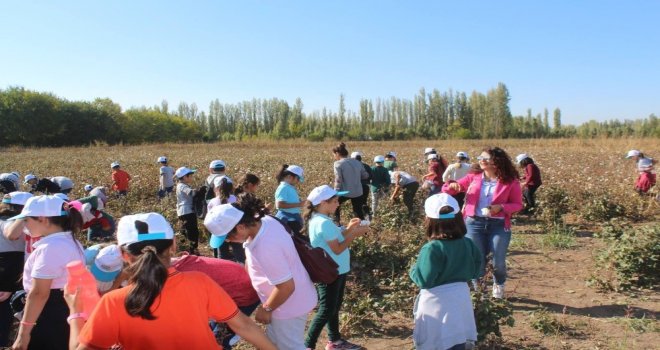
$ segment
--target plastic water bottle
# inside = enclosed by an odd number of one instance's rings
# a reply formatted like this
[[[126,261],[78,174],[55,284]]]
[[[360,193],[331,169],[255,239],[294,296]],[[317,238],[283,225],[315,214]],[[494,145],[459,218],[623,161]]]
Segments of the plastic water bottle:
[[[369,226],[370,224],[370,217],[367,213],[364,220],[361,220],[360,225],[361,226]]]
[[[97,283],[90,271],[88,271],[82,261],[74,261],[67,264],[66,266],[68,273],[67,283],[65,289],[67,293],[74,293],[79,287],[80,289],[79,298],[81,299],[84,313],[89,317],[100,299],[100,298],[97,288]]]

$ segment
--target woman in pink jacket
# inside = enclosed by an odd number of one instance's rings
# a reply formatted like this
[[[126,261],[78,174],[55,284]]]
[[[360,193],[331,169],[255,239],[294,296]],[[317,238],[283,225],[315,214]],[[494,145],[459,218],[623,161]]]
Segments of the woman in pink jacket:
[[[470,173],[465,177],[457,181],[451,181],[443,186],[443,192],[453,195],[466,192],[465,202],[463,212],[467,229],[466,236],[474,242],[483,254],[480,276],[484,275],[486,258],[489,253],[493,254],[494,277],[493,298],[504,298],[504,286],[506,279],[506,255],[511,236],[511,216],[523,208],[521,190],[518,173],[507,153],[499,147],[485,148],[478,158],[481,173]]]

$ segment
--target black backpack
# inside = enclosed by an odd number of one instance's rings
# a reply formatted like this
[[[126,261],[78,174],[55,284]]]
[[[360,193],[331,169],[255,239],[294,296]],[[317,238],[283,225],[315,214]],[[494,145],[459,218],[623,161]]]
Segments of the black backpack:
[[[207,186],[201,186],[195,193],[193,196],[193,209],[199,219],[204,219],[207,213],[207,203],[206,198],[209,191]]]

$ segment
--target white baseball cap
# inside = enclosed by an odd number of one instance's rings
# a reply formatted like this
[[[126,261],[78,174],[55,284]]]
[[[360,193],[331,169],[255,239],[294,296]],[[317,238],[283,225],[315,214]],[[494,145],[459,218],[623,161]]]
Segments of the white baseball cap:
[[[432,153],[430,152],[435,152],[435,149],[430,147],[426,147],[428,148],[425,148],[424,153],[425,154]]]
[[[223,160],[214,160],[210,162],[209,167],[211,169],[217,169],[222,168],[227,166]]]
[[[428,154],[427,156],[427,160],[436,159],[438,159],[438,155],[436,154]]]
[[[516,163],[520,164],[524,159],[529,158],[529,156],[527,154],[523,153],[524,154],[520,154],[516,156]]]
[[[180,179],[189,174],[194,173],[197,171],[194,169],[190,169],[186,167],[181,167],[177,169],[175,173],[175,177]]]
[[[111,166],[111,168],[119,167],[120,166],[119,162],[115,161],[116,162],[112,162],[110,166]]]
[[[213,207],[207,214],[204,220],[204,224],[205,226],[213,236],[210,242],[212,248],[218,248],[224,241],[227,235],[240,221],[244,214],[244,212],[229,204],[224,204]]]
[[[358,156],[362,157],[363,156],[362,152],[358,151],[355,151],[351,153],[350,157],[354,159]]]
[[[73,182],[70,178],[62,176],[58,176],[50,179],[52,181],[59,185],[60,189],[63,191],[72,189],[74,187],[74,183]]]
[[[123,266],[123,262],[120,248],[116,244],[112,244],[101,249],[99,251],[90,267],[90,271],[94,276],[96,280],[103,282],[112,282],[121,271]]]
[[[167,157],[163,156],[159,156],[161,157],[158,157],[157,162],[159,163],[163,163],[168,161]]]
[[[631,158],[635,156],[639,156],[641,152],[638,150],[633,150],[635,149],[628,151],[626,158]]]
[[[63,200],[64,201],[69,201],[69,198],[67,194],[63,193],[55,193],[53,196],[57,197]]]
[[[348,191],[337,191],[329,186],[327,185],[323,185],[315,188],[311,191],[307,198],[308,202],[309,201],[315,206],[319,204],[323,201],[328,199],[334,196],[344,196],[350,192]]]
[[[90,184],[88,184],[84,186],[84,190],[87,192],[91,191],[93,188],[94,187]]]
[[[28,198],[20,214],[9,219],[10,220],[22,219],[26,217],[53,217],[66,216],[67,212],[63,210],[64,200],[54,195],[50,196],[43,195],[41,196],[35,196]]]
[[[426,199],[424,207],[426,216],[433,219],[447,219],[454,218],[455,216],[460,210],[458,203],[455,198],[445,193],[442,193],[433,195]],[[444,214],[440,214],[440,209],[446,206],[448,206],[453,209],[451,213]]]
[[[384,156],[380,155],[378,155],[374,157],[374,162],[377,163],[381,163],[385,161]]]
[[[468,156],[467,152],[459,151],[461,152],[457,152],[456,155],[457,158],[468,158],[469,160],[469,154]]]
[[[25,205],[28,199],[34,196],[31,193],[27,192],[16,191],[5,195],[4,196],[2,200],[2,203],[8,204],[21,205]]]
[[[213,180],[213,184],[214,188],[217,188],[221,186],[223,178],[224,179],[226,179],[228,184],[233,184],[233,181],[227,176],[226,176],[222,175],[224,176],[219,176],[214,178]]]
[[[396,152],[392,151],[389,152],[385,155],[387,156],[391,156],[396,158],[397,154]]]
[[[286,169],[286,171],[290,172],[298,176],[301,183],[304,182],[303,168],[299,166],[295,165],[289,165]]]
[[[152,212],[153,213],[143,213],[125,216],[120,219],[117,225],[117,244],[120,246],[148,240],[174,239],[174,232],[171,226],[164,217],[160,214]],[[138,226],[144,226],[140,229],[144,229],[148,232],[138,232]],[[147,225],[139,225],[140,222]]]
[[[29,174],[24,177],[24,183],[28,183],[30,180],[37,179],[37,177],[36,176],[32,174]]]

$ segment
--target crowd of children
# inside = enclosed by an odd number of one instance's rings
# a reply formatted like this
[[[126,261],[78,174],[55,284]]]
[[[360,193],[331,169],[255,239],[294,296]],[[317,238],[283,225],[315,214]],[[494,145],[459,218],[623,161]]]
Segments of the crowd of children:
[[[350,265],[350,245],[369,231],[369,219],[374,218],[385,195],[395,202],[401,194],[410,218],[415,218],[415,197],[420,187],[429,190],[424,203],[426,242],[410,272],[410,278],[421,289],[414,307],[415,325],[413,337],[417,349],[462,349],[477,338],[468,285],[483,277],[486,260],[491,254],[494,267],[493,298],[503,298],[506,275],[506,255],[511,235],[511,216],[517,212],[533,214],[536,206],[535,193],[542,183],[540,169],[527,153],[514,158],[522,176],[507,153],[498,147],[484,149],[473,166],[466,151],[456,153],[456,162],[450,165],[433,147],[423,150],[428,169],[420,179],[399,168],[395,151],[373,157],[373,167],[363,162],[364,156],[360,151],[349,153],[344,142],[333,148],[335,184],[316,187],[302,200],[297,186],[305,181],[303,167],[283,164],[276,176],[279,185],[274,194],[274,216],[270,215],[273,208],[255,195],[261,182],[256,174],[247,173],[236,184],[227,174],[226,162],[213,159],[202,188],[194,188],[196,170],[184,166],[174,170],[163,155],[156,160],[160,165],[158,199],[176,193],[176,212],[187,251],[178,256],[174,230],[162,215],[155,213],[126,215],[117,222],[105,211],[109,196],[104,186],[85,185],[86,197],[71,201],[73,181],[66,177],[39,178],[29,173],[23,181],[28,191],[21,191],[20,173],[0,173],[0,189],[4,194],[0,208],[0,347],[12,344],[14,349],[110,348],[120,344],[125,349],[177,347],[230,349],[241,338],[262,349],[314,349],[325,326],[328,339],[324,349],[361,349],[341,336],[339,321]],[[312,247],[321,248],[338,265],[338,277],[331,283],[313,284],[290,236],[305,238]],[[67,263],[82,260],[96,280],[101,299],[92,314],[84,314],[79,291],[62,292],[67,280]],[[636,192],[646,195],[655,184],[654,161],[634,149],[627,154],[636,161]],[[131,176],[113,161],[110,187],[116,198],[128,195]],[[199,256],[199,217],[211,236],[209,242],[214,258]],[[343,201],[351,201],[354,217],[342,226],[339,213]],[[15,339],[9,339],[14,318],[19,319]],[[87,250],[79,241],[81,230],[87,230]],[[256,321],[266,325],[265,335],[248,316],[254,314]],[[308,327],[307,320],[314,308],[318,307]]]

